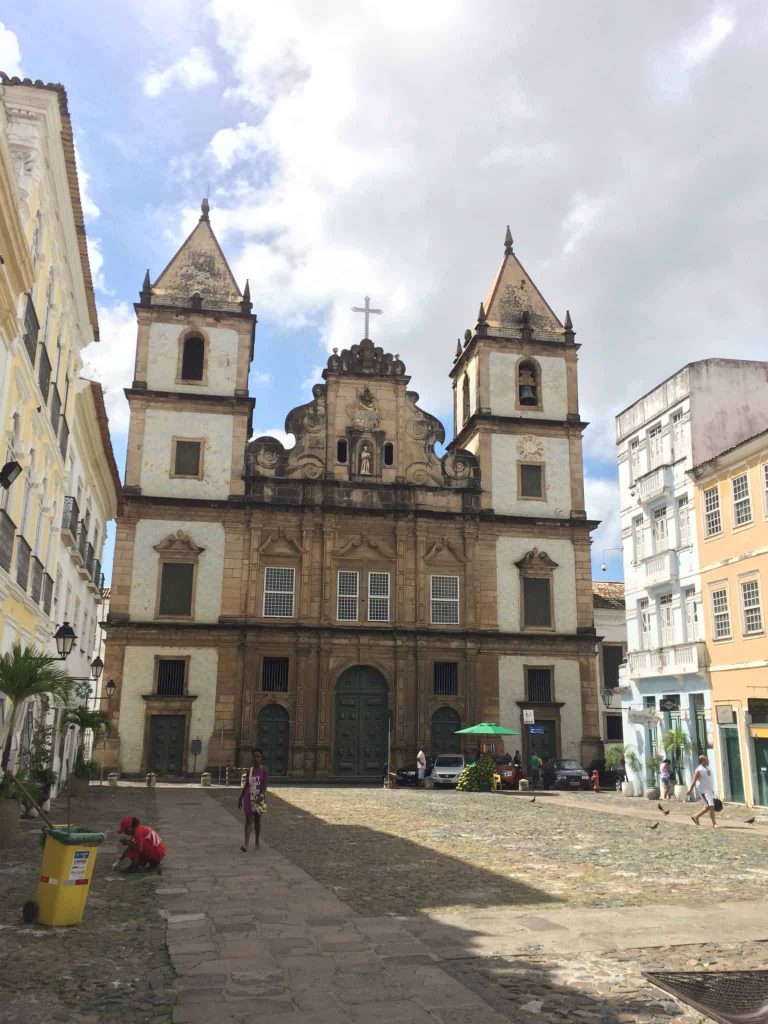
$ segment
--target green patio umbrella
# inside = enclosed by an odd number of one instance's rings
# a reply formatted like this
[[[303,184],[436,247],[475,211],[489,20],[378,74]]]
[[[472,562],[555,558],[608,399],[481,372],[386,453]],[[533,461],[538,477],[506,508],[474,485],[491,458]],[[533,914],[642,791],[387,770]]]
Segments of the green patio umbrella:
[[[505,728],[495,723],[482,722],[467,728],[456,730],[456,734],[485,735],[521,735],[517,731]]]

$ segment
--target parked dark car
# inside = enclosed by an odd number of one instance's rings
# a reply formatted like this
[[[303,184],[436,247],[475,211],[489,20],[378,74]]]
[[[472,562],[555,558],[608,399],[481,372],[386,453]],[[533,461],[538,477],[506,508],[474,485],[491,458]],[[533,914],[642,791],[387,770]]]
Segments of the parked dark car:
[[[590,775],[576,759],[553,759],[547,763],[547,774],[552,776],[551,785],[557,789],[591,789]],[[548,780],[545,775],[543,780],[546,786]]]
[[[605,759],[597,759],[590,762],[587,770],[591,774],[593,770],[597,769],[601,788],[608,790],[616,790],[621,788],[621,784],[626,778],[624,770],[615,770],[607,769],[605,763]]]
[[[400,786],[416,786],[418,782],[418,775],[417,771],[414,767],[413,769],[400,769],[395,772],[395,776],[396,784]],[[426,776],[430,775],[434,762],[434,758],[427,756]]]

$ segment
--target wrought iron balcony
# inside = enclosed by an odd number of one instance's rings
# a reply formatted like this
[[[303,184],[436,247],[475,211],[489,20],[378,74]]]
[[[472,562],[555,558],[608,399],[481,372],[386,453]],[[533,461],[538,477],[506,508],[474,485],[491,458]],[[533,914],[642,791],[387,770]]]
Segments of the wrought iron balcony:
[[[30,595],[35,602],[40,604],[41,602],[44,568],[42,563],[36,556],[32,556],[31,561],[30,589],[29,591]]]
[[[50,412],[50,418],[54,432],[58,437],[58,433],[61,417],[61,398],[56,384],[53,384],[51,389]]]
[[[79,515],[79,508],[76,499],[72,496],[66,496],[64,500],[61,529],[62,529],[62,540],[69,546],[74,547],[77,542]]]
[[[69,428],[65,416],[61,416],[61,424],[59,436],[59,447],[62,459],[66,459],[69,436]]]
[[[28,585],[31,554],[31,550],[30,546],[24,538],[20,536],[17,539],[16,580],[19,586],[26,592]]]
[[[52,578],[49,574],[45,573],[43,577],[42,596],[42,606],[46,615],[50,615],[52,603],[52,598],[54,586],[54,582]]]
[[[85,566],[88,572],[89,576],[93,577],[94,560],[95,556],[93,545],[91,543],[87,543],[85,557],[84,555]]]
[[[44,402],[47,402],[51,379],[51,364],[44,343],[40,348],[40,357],[38,371],[38,380],[39,386]]]
[[[4,510],[0,510],[0,566],[8,573],[10,573],[13,557],[13,549],[16,531],[16,527],[8,514]]]

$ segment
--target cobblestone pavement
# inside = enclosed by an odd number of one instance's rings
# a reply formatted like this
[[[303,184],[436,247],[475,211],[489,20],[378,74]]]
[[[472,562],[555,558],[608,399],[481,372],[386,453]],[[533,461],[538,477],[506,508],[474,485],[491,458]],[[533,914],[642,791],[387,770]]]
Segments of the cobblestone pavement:
[[[98,854],[83,923],[74,928],[50,928],[22,923],[21,907],[35,896],[42,852],[39,821],[22,821],[18,838],[12,847],[0,852],[0,1021],[4,1024],[32,1024],[56,1022],[63,1024],[93,1024],[112,1021],[121,1024],[165,1024],[171,1020],[172,978],[162,924],[156,904],[155,887],[161,880],[145,877],[120,877],[109,869],[121,849],[114,834],[120,818],[129,812],[151,822],[155,811],[154,794],[142,787],[130,790],[91,786],[88,796],[72,801],[72,821],[109,834]],[[56,801],[51,814],[54,821],[66,821],[66,800]]]

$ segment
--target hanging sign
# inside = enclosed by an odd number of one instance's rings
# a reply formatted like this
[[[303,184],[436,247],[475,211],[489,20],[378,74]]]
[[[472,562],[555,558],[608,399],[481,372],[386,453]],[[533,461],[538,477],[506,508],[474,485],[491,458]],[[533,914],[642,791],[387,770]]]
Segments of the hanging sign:
[[[659,712],[654,709],[638,708],[628,708],[628,722],[631,724],[637,724],[649,726],[655,726],[660,720],[661,716]]]

